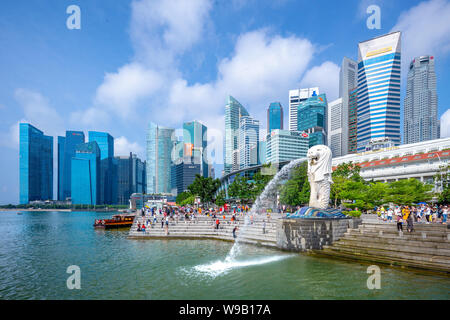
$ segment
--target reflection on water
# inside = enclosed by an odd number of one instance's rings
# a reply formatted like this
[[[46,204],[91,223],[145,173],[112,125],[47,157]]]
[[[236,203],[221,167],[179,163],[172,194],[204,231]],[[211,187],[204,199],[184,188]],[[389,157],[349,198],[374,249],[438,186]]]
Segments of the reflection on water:
[[[242,245],[238,258],[225,260],[232,245],[226,242],[207,240],[131,240],[126,238],[127,230],[95,230],[92,225],[95,219],[108,218],[112,213],[78,212],[24,212],[20,216],[15,212],[0,212],[0,299],[228,299],[448,299],[449,278],[423,275],[382,267],[381,290],[368,290],[366,285],[367,277],[367,265],[285,253],[276,250]],[[81,290],[70,290],[66,288],[67,268],[71,265],[78,265],[81,270]]]

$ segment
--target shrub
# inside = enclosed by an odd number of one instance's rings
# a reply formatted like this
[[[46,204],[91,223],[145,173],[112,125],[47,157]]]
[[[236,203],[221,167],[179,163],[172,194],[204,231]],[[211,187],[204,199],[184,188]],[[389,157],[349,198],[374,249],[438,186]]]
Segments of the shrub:
[[[360,217],[361,215],[361,211],[357,210],[353,210],[351,211],[343,212],[349,216],[354,217]]]

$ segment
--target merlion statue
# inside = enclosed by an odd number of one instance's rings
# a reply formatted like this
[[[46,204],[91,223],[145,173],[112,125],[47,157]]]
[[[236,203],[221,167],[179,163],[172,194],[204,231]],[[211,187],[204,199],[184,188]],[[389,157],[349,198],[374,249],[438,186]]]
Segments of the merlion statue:
[[[308,168],[307,172],[310,185],[310,196],[309,207],[321,209],[327,209],[329,203],[331,182],[333,183],[331,175],[332,173],[332,154],[330,148],[324,145],[317,145],[310,148],[307,153],[308,164]]]

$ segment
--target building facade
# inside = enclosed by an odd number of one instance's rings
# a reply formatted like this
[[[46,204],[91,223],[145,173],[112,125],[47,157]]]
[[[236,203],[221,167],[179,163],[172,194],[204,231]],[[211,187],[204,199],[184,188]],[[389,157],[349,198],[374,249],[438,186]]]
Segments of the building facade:
[[[241,116],[249,116],[249,114],[245,108],[235,99],[231,96],[228,96],[227,103],[225,107],[225,124],[224,147],[224,173],[229,173],[235,170],[239,169],[239,159],[238,155],[239,143],[239,125]]]
[[[283,129],[283,109],[281,103],[277,102],[272,102],[269,106],[267,110],[267,134],[270,134],[271,131],[275,129]]]
[[[301,158],[306,156],[309,146],[309,139],[307,134],[296,131],[293,131],[274,129],[271,134],[268,134],[266,138],[267,146],[266,163],[279,163],[292,160]]]
[[[74,157],[77,146],[81,144],[85,143],[85,134],[81,131],[66,131],[65,137],[58,136],[58,195],[57,199],[60,201],[64,201],[71,197],[71,169],[72,157]]]
[[[240,116],[239,131],[239,168],[242,169],[259,164],[258,163],[258,155],[259,133],[259,120],[254,119],[249,116]]]
[[[176,194],[179,194],[183,192],[188,190],[187,187],[193,183],[197,174],[201,174],[201,165],[199,164],[187,163],[182,162],[173,165],[174,178],[175,180]]]
[[[26,204],[31,201],[42,200],[53,200],[53,137],[44,135],[42,131],[27,123],[20,123],[19,128],[19,200],[20,204]]]
[[[327,102],[325,93],[319,95],[310,97],[301,103],[298,107],[298,124],[297,131],[304,132],[309,135],[309,147],[316,145],[323,144],[327,145]]]
[[[401,70],[401,32],[394,32],[392,33],[359,43],[358,64],[358,97],[357,106],[358,110],[357,131],[357,151],[363,151],[373,138],[389,138],[396,145],[400,145],[400,92]]]
[[[149,125],[147,133],[147,145],[146,149],[147,155],[147,193],[152,194],[170,193],[172,184],[171,179],[172,153],[176,142],[175,135],[175,130],[171,128],[167,128],[159,126],[151,122]]]
[[[347,150],[346,145],[348,141],[348,120],[348,116],[346,116],[343,105],[343,98],[338,98],[328,104],[328,136],[328,145],[332,152],[333,157],[345,155]],[[347,135],[344,133],[347,132]]]
[[[289,91],[289,131],[297,131],[298,115],[297,117],[298,111],[298,107],[300,103],[311,97],[319,95],[319,87],[314,87],[316,88],[297,89]]]
[[[348,99],[348,154],[353,154],[357,152],[357,94],[358,92],[357,87],[349,90]]]
[[[191,160],[190,163],[195,164],[199,164],[201,169],[200,174],[205,177],[209,176],[208,162],[207,157],[207,127],[198,121],[191,121],[183,124],[183,140],[184,142],[183,155],[185,159],[189,158]]]
[[[102,200],[101,169],[101,151],[96,141],[90,142],[78,145],[75,151],[75,155],[71,160],[71,190],[72,204],[98,205],[103,204],[101,198]]]
[[[440,128],[438,116],[438,109],[436,84],[435,61],[433,56],[424,56],[416,57],[410,64],[407,79],[406,96],[404,100],[404,143],[409,144],[429,140],[439,139],[440,135]]]

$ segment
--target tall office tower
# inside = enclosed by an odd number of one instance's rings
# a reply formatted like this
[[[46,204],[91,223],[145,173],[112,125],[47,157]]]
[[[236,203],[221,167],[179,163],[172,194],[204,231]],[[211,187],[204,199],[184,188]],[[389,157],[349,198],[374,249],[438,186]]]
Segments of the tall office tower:
[[[71,161],[75,154],[75,151],[78,145],[85,143],[85,134],[81,131],[66,131],[66,137],[58,136],[58,194],[57,199],[61,201],[65,201],[66,199],[71,197]]]
[[[347,154],[349,148],[348,144],[349,136],[349,122],[349,90],[357,87],[357,62],[344,56],[340,70],[339,91],[339,96],[342,100],[342,117],[341,124],[342,128],[340,132],[341,136],[340,142],[341,144],[341,150],[339,154],[343,156]]]
[[[19,198],[20,204],[26,204],[31,201],[40,200],[53,200],[53,137],[44,135],[42,131],[27,123],[20,123],[19,128],[19,179],[20,187]]]
[[[268,163],[266,162],[267,144],[267,140],[262,140],[264,141],[259,141],[258,150],[258,158],[259,156],[258,164],[264,164]]]
[[[267,134],[270,134],[271,130],[276,129],[283,129],[283,110],[282,105],[278,102],[274,102],[269,105],[269,107],[267,110]]]
[[[404,143],[407,144],[436,139],[440,138],[440,124],[437,114],[438,106],[437,101],[435,63],[433,56],[421,56],[415,58],[410,64],[407,79],[407,83],[406,96],[404,100]]]
[[[99,204],[113,204],[117,203],[117,187],[115,184],[117,181],[117,167],[116,163],[114,159],[114,138],[109,134],[104,132],[88,131],[89,138],[89,142],[97,142],[98,146],[100,150],[100,161],[101,165],[100,176],[100,197]]]
[[[224,147],[224,173],[227,174],[235,170],[239,169],[239,158],[237,155],[239,146],[238,142],[239,136],[239,120],[241,116],[249,116],[249,114],[245,108],[235,99],[231,96],[228,96],[227,103],[225,107],[225,124]]]
[[[175,191],[172,191],[172,193],[177,195],[183,192],[188,190],[187,187],[193,183],[197,174],[201,174],[201,164],[195,164],[187,162],[182,161],[176,164],[173,164],[172,169],[173,174],[175,183]]]
[[[152,122],[150,122],[147,134],[147,146],[146,150],[147,154],[147,194],[153,194],[170,193],[172,184],[171,180],[172,153],[176,142],[175,134],[175,130],[171,128],[167,128],[159,126]]]
[[[267,163],[271,163],[273,164],[296,159],[301,158],[306,156],[309,146],[309,139],[307,134],[296,131],[292,131],[275,129],[267,137],[267,153],[266,157]]]
[[[249,116],[241,116],[239,124],[239,168],[242,169],[247,168],[251,166],[257,165],[258,161],[258,154],[259,132],[259,120],[256,120]]]
[[[333,157],[338,157],[342,156],[346,154],[345,145],[347,145],[348,139],[346,136],[348,136],[348,127],[348,118],[344,110],[343,102],[343,98],[338,98],[328,104],[328,136],[328,145],[332,152]]]
[[[348,97],[348,153],[350,154],[357,153],[357,95],[358,91],[356,86],[355,88],[349,90]]]
[[[75,154],[71,161],[71,190],[72,204],[79,204],[96,205],[101,204],[101,197],[102,193],[101,184],[101,151],[96,141],[91,141],[91,142],[80,144],[76,147]]]
[[[209,172],[208,168],[207,153],[207,127],[198,121],[192,121],[183,123],[183,131],[184,149],[183,154],[186,161],[190,157],[190,163],[195,164],[199,164],[201,169],[200,174],[205,177],[208,177]]]
[[[129,204],[129,200],[132,193],[145,193],[145,181],[146,177],[145,170],[145,162],[143,162],[134,154],[130,152],[130,156],[121,156],[115,157],[117,164],[117,184],[118,204],[125,205]]]
[[[297,131],[301,131],[307,133],[309,136],[309,147],[316,145],[323,144],[327,144],[327,102],[325,93],[320,95],[311,97],[302,102],[298,107],[298,124]]]
[[[359,43],[358,73],[357,130],[357,148],[358,152],[367,150],[370,146],[371,142],[379,139],[392,141],[396,145],[400,145],[400,96],[401,52],[401,32],[394,32],[392,33]]]
[[[289,131],[297,131],[297,124],[298,120],[297,117],[298,107],[300,103],[313,96],[319,95],[319,87],[314,87],[316,88],[298,89],[289,91]]]

